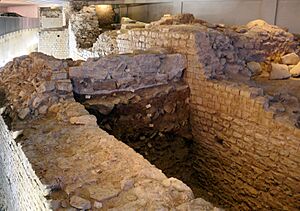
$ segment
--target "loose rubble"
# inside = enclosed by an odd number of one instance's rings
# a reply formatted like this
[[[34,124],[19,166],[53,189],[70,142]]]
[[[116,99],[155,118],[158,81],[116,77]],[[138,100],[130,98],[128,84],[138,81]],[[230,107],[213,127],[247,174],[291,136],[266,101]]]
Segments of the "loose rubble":
[[[59,60],[49,56],[39,53],[32,53],[31,55],[16,58],[5,66],[0,73],[0,86],[6,90],[9,102],[12,109],[20,119],[24,119],[30,116],[37,116],[40,114],[45,114],[51,105],[65,99],[73,99],[73,90],[71,82],[68,78],[69,67],[77,64],[71,60]]]
[[[70,19],[72,30],[73,31],[75,35],[78,48],[91,48],[96,41],[101,32],[95,6],[84,6],[79,12],[73,13],[72,14]]]

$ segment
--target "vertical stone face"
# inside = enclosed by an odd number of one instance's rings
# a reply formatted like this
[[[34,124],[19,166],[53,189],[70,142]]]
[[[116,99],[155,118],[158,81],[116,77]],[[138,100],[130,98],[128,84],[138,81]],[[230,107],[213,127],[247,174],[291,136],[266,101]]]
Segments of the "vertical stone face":
[[[39,35],[39,44],[38,51],[53,56],[60,59],[64,59],[69,57],[69,52],[68,47],[69,49],[68,30],[65,28],[57,30],[51,30],[41,31]]]
[[[0,117],[0,139],[1,143],[0,148],[0,191],[4,193],[2,196],[0,192],[0,196],[5,199],[0,199],[0,208],[4,208],[4,210],[43,210],[41,211],[51,210],[45,196],[47,194],[46,187],[42,185],[38,177],[37,177],[20,146],[16,144],[6,126],[1,116]]]
[[[298,186],[300,173],[298,167],[300,162],[299,151],[300,135],[299,130],[289,122],[285,123],[278,119],[274,119],[274,112],[265,109],[268,103],[265,97],[261,96],[261,91],[257,89],[243,88],[232,83],[224,81],[215,81],[207,79],[228,74],[247,74],[246,62],[260,62],[272,55],[273,51],[285,52],[286,49],[294,49],[290,34],[280,33],[272,27],[263,32],[255,26],[250,28],[246,35],[226,31],[222,33],[213,29],[196,28],[189,26],[165,26],[146,29],[137,29],[128,31],[128,33],[119,35],[117,39],[118,47],[120,52],[131,52],[136,49],[144,50],[154,47],[162,47],[187,56],[188,67],[185,73],[185,79],[191,90],[190,106],[191,112],[191,122],[195,144],[195,152],[197,156],[193,166],[199,174],[199,182],[206,191],[213,194],[211,200],[233,210],[262,209],[298,209],[299,193]],[[265,36],[258,36],[259,32]]]
[[[62,9],[60,8],[55,9],[47,8],[40,8],[40,25],[39,40],[38,51],[55,57],[60,59],[64,59],[69,57],[69,36],[68,29],[64,26],[66,25]]]
[[[82,48],[84,49],[92,47],[93,45],[96,41],[101,32],[101,30],[99,26],[98,15],[97,17],[95,6],[88,6],[90,7],[84,6],[80,11],[76,12],[74,11],[71,16],[70,20],[71,28],[75,36],[78,48]]]

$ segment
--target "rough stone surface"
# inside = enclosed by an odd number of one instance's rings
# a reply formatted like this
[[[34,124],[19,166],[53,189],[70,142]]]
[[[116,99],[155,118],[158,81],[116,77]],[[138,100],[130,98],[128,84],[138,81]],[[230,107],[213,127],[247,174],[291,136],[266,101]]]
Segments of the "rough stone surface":
[[[116,31],[109,31],[102,33],[97,39],[97,41],[93,44],[92,51],[99,57],[108,55],[113,54],[118,54],[119,50],[118,52],[116,37],[118,36],[118,32]]]
[[[273,80],[287,79],[291,77],[291,75],[288,69],[288,66],[287,65],[279,64],[272,63],[272,69],[270,75],[270,79]]]
[[[70,204],[71,206],[76,208],[79,209],[83,210],[87,210],[91,208],[91,202],[85,199],[78,196],[72,196],[70,199]]]
[[[1,115],[0,117],[0,140],[1,144],[0,149],[0,210],[39,210],[46,211],[50,210],[49,202],[47,201],[45,197],[48,193],[45,186],[41,183],[39,179],[36,175],[30,163],[24,153],[20,145],[16,143],[6,125]]]
[[[186,61],[184,57],[178,54],[173,54],[167,55],[163,54],[143,53],[145,54],[133,55],[123,55],[113,56],[92,60],[92,58],[78,67],[71,68],[69,73],[74,85],[74,91],[78,94],[99,94],[110,93],[116,91],[134,91],[139,89],[157,85],[166,84],[170,81],[179,81],[186,66]]]
[[[67,73],[69,66],[76,65],[76,62],[69,60],[59,60],[49,56],[39,53],[32,53],[31,55],[16,58],[5,66],[0,73],[1,78],[0,81],[0,86],[6,90],[9,102],[10,102],[14,112],[23,120],[29,113],[37,115],[41,112],[44,113],[47,108],[61,99],[69,98],[73,98],[73,90],[71,82],[67,77]],[[63,90],[63,96],[60,95]],[[64,79],[62,80],[56,80],[58,79]]]
[[[294,77],[299,77],[300,75],[300,61],[297,65],[290,69],[290,74]]]
[[[70,20],[72,30],[75,35],[78,49],[79,48],[91,48],[96,41],[101,32],[95,6],[84,6],[80,11],[72,13]]]
[[[30,101],[34,114],[37,118],[27,118],[21,121],[14,117],[11,127],[13,131],[23,131],[23,135],[18,137],[17,143],[22,146],[22,150],[10,155],[12,147],[8,147],[4,154],[10,157],[20,156],[20,153],[24,151],[38,179],[42,184],[46,185],[49,191],[45,194],[40,194],[36,189],[38,185],[25,189],[37,195],[41,199],[35,204],[45,202],[45,195],[50,194],[46,198],[52,200],[52,206],[58,208],[71,209],[75,207],[79,209],[88,209],[97,204],[105,210],[112,208],[119,210],[136,210],[143,209],[147,210],[168,209],[174,209],[178,206],[194,199],[194,195],[190,188],[182,182],[173,178],[169,179],[159,170],[130,148],[99,128],[95,117],[88,114],[84,107],[74,101],[71,94],[68,99],[65,92],[54,90],[50,92],[41,92]],[[4,68],[1,84],[7,86],[7,102],[13,104],[11,110],[12,114],[23,106],[22,102],[28,102],[27,93],[20,94],[20,90],[27,90],[40,82],[51,80],[52,72],[64,70],[68,71],[69,64],[75,65],[77,62],[56,60],[41,54],[36,54],[16,59]],[[133,67],[141,67],[146,68],[154,62],[156,68],[160,65],[160,56],[151,55],[150,60]],[[28,177],[23,176],[17,184],[16,190],[27,197],[32,196],[18,186]],[[28,65],[32,64],[38,57],[39,67],[28,70]],[[58,98],[54,101],[43,105],[44,100],[49,98],[49,94]],[[47,105],[47,111],[44,116],[36,112],[44,109]],[[179,86],[177,91],[187,90],[187,86]],[[26,200],[31,204],[37,198]],[[165,68],[162,70],[173,72],[173,66],[169,70]],[[144,69],[150,73],[157,69]],[[5,184],[11,187],[11,183],[6,180]],[[17,171],[17,175],[29,175],[21,173]],[[0,165],[8,168],[13,165]],[[163,185],[163,181],[167,181],[167,186]],[[32,78],[40,80],[31,82]],[[7,146],[11,145],[3,139]],[[13,200],[14,206],[19,205]],[[62,80],[53,80],[58,83]],[[183,59],[178,55],[178,60]],[[2,144],[0,150],[4,149]],[[139,57],[144,58],[145,54]],[[27,160],[22,157],[22,161]]]
[[[281,57],[283,65],[284,64],[291,65],[295,65],[299,63],[300,61],[300,60],[299,56],[295,53],[291,53],[286,55],[282,57]]]
[[[89,115],[83,115],[85,116],[72,117],[70,118],[70,122],[71,124],[80,125],[92,125],[96,126],[97,124],[96,120],[97,121],[96,117]]]
[[[269,68],[272,62],[280,60],[281,56],[296,49],[296,44],[293,42],[294,36],[278,27],[267,24],[249,27],[243,26],[237,26],[229,27],[218,25],[211,25],[204,23],[194,23],[187,25],[154,25],[146,29],[136,29],[130,30],[126,33],[120,34],[117,38],[118,47],[120,53],[127,53],[137,49],[145,50],[154,47],[162,47],[186,54],[189,57],[194,57],[191,61],[194,63],[202,64],[201,68],[205,69],[203,77],[212,79],[217,78],[226,78],[243,77],[248,78],[254,75],[249,70],[246,64],[250,62],[256,62],[263,63],[262,70],[266,72],[265,68]]]
[[[299,109],[299,104],[290,102],[293,106],[285,105],[287,111],[282,113],[272,104],[286,101],[279,97],[276,102],[276,97],[270,100],[254,87],[248,91],[232,82],[228,82],[208,79],[218,78],[227,74],[228,70],[234,70],[236,76],[243,73],[248,62],[262,62],[262,73],[270,72],[271,62],[280,63],[282,55],[295,51],[295,44],[293,35],[277,27],[263,23],[229,28],[216,25],[205,26],[185,25],[176,26],[172,25],[131,30],[117,37],[119,51],[123,53],[139,49],[146,50],[153,47],[164,47],[174,52],[181,53],[187,56],[188,64],[185,79],[191,89],[191,121],[195,144],[195,151],[198,156],[193,166],[198,173],[199,182],[211,195],[210,200],[219,203],[230,210],[277,209],[299,209],[297,191],[297,185],[300,172],[296,166],[300,159],[298,155],[299,135],[297,116]],[[274,83],[274,90],[286,90],[293,95],[298,96],[299,82],[295,81],[293,86],[295,91],[291,90],[292,80],[267,80]],[[249,81],[245,87],[253,86],[256,82]],[[267,85],[266,81],[262,81],[262,86]],[[275,85],[281,83],[282,89]],[[241,80],[237,80],[240,85]]]
[[[257,62],[251,62],[247,63],[247,66],[250,70],[253,76],[254,75],[259,75],[262,71],[261,65]]]

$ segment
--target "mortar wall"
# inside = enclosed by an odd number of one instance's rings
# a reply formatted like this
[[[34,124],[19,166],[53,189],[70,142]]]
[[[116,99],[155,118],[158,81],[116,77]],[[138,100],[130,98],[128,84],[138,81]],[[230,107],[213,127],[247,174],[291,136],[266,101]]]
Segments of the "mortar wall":
[[[208,52],[203,52],[204,48],[212,49],[211,43],[207,42],[204,33],[199,54],[199,46],[197,39],[200,39],[199,33],[187,29],[181,30],[169,30],[167,26],[159,29],[132,30],[127,34],[120,35],[117,41],[120,52],[129,52],[139,48],[143,50],[153,47],[164,47],[176,52],[186,54],[188,61],[188,67],[185,75],[185,79],[191,90],[190,106],[191,110],[191,122],[195,144],[196,158],[194,162],[194,167],[199,175],[199,181],[202,185],[203,189],[212,195],[211,200],[219,201],[222,205],[235,210],[254,210],[258,209],[277,210],[298,210],[300,173],[299,169],[300,161],[300,131],[284,118],[274,118],[273,108],[266,109],[266,98],[258,94],[259,90],[245,86],[241,87],[230,82],[211,80],[207,80],[207,65],[202,62],[207,60],[202,57]]]
[[[64,59],[69,57],[69,46],[68,29],[66,28],[62,28],[59,30],[53,30],[41,31],[39,34],[39,49],[38,47],[39,52],[45,53],[45,54],[53,56],[60,59]]]
[[[44,186],[43,186],[33,170],[27,158],[19,145],[13,140],[11,135],[6,126],[1,116],[0,119],[0,139],[1,143],[0,148],[0,189],[3,193],[4,198],[1,202],[5,204],[1,205],[8,210],[18,210],[22,211],[29,210],[39,210],[43,211],[50,210],[48,203],[45,197],[48,194]]]

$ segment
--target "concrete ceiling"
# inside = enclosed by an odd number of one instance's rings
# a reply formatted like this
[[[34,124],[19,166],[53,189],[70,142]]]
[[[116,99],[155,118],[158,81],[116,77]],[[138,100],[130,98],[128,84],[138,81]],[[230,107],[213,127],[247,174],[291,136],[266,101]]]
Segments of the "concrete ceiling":
[[[47,5],[51,4],[55,4],[59,5],[62,4],[68,0],[0,0],[0,7],[14,6],[29,5],[35,4],[36,5],[43,5],[47,4]]]
[[[39,6],[43,6],[60,5],[64,4],[66,2],[87,2],[89,5],[94,4],[133,4],[131,5],[138,4],[148,4],[155,3],[172,2],[172,0],[0,0],[0,7],[18,6],[27,5],[31,5],[33,4]]]

